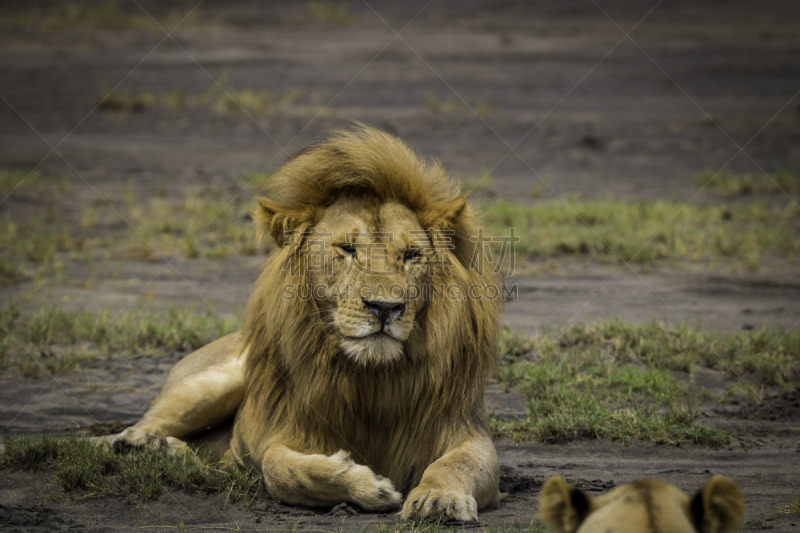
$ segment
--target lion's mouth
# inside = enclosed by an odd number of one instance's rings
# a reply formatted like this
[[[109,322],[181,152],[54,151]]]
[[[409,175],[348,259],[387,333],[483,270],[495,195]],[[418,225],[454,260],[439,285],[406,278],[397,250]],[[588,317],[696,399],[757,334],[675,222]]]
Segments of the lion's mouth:
[[[376,364],[383,364],[399,360],[403,357],[404,349],[404,342],[390,335],[388,331],[376,331],[362,336],[343,336],[340,342],[340,346],[351,359],[361,364],[367,365]]]
[[[342,334],[342,338],[354,341],[365,340],[381,340],[387,338],[399,342],[404,342],[400,339],[391,334],[389,330],[382,328],[382,329],[362,335],[357,336],[343,335]]]

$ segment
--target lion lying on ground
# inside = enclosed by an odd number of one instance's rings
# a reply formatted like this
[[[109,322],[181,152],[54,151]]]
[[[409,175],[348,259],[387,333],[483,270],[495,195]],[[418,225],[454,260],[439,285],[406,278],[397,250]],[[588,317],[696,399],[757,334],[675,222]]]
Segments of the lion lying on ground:
[[[256,221],[280,246],[267,260],[248,303],[243,331],[223,338],[185,357],[172,369],[162,391],[139,422],[113,439],[114,449],[147,446],[174,452],[186,446],[181,439],[205,434],[233,419],[232,432],[217,432],[206,441],[221,448],[224,455],[261,469],[270,497],[292,504],[331,506],[347,501],[368,510],[383,511],[401,507],[404,518],[429,517],[462,521],[477,520],[477,511],[498,500],[499,470],[483,404],[484,384],[494,362],[500,303],[485,289],[498,281],[486,263],[475,217],[455,183],[438,164],[423,161],[398,139],[366,126],[359,126],[306,149],[286,162],[271,180],[267,195],[260,198]]]
[[[540,516],[561,533],[729,533],[736,532],[744,513],[744,505],[739,487],[731,479],[716,474],[691,499],[676,487],[654,479],[645,479],[633,484],[621,486],[602,496],[595,498],[574,487],[558,475],[546,481],[540,496]]]

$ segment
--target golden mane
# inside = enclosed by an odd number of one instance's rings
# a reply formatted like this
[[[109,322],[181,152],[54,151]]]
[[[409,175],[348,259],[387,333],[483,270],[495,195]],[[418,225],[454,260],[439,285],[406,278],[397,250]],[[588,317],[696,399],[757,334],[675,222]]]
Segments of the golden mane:
[[[298,450],[349,451],[355,460],[392,479],[398,490],[407,490],[417,485],[424,469],[449,447],[466,437],[467,430],[487,426],[482,399],[485,382],[494,363],[499,322],[499,298],[487,298],[485,288],[500,281],[485,262],[477,219],[454,179],[436,162],[425,161],[395,137],[361,124],[309,147],[289,159],[271,179],[255,218],[264,232],[270,232],[279,246],[269,256],[247,306],[242,334],[246,357],[247,401],[266,406],[265,433],[291,443]],[[447,269],[435,269],[428,278],[429,296],[405,345],[406,357],[390,366],[360,366],[344,357],[311,298],[285,297],[285,286],[305,287],[310,281],[302,269],[285,269],[289,259],[305,254],[302,244],[304,234],[315,225],[325,208],[343,194],[359,194],[404,204],[416,214],[434,249],[443,253],[449,263]],[[452,434],[457,426],[465,434]]]

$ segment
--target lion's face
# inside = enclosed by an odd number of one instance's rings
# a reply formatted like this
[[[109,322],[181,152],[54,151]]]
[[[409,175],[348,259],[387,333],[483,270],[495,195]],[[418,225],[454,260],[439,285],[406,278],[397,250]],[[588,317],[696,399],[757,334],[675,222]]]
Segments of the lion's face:
[[[624,485],[596,498],[571,485],[558,475],[546,480],[540,495],[540,513],[543,519],[561,533],[581,533],[604,532],[631,533],[730,533],[737,531],[744,513],[744,505],[740,489],[734,481],[721,475],[715,475],[691,498],[674,486],[655,479],[644,479],[634,484]]]
[[[362,365],[383,364],[400,359],[404,353],[404,345],[415,326],[415,318],[424,305],[423,288],[432,251],[427,236],[413,212],[398,202],[380,202],[372,196],[343,196],[324,210],[314,229],[305,237],[304,250],[312,296],[322,316],[345,354]]]

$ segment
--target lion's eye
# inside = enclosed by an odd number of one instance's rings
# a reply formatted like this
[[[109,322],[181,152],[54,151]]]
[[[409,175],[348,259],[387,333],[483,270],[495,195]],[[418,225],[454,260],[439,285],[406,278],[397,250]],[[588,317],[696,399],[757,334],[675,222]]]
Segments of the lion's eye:
[[[404,262],[419,258],[421,254],[419,250],[413,249],[405,250],[403,258]]]
[[[353,258],[357,258],[357,253],[355,247],[349,244],[343,244],[339,245],[339,247],[344,253],[349,255]]]

